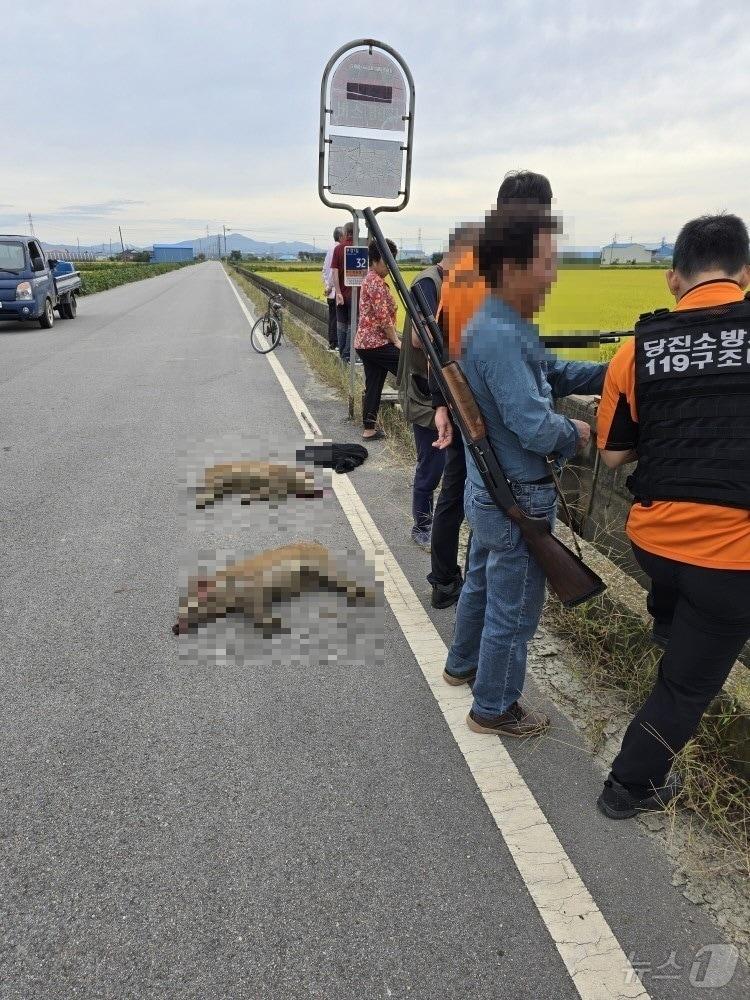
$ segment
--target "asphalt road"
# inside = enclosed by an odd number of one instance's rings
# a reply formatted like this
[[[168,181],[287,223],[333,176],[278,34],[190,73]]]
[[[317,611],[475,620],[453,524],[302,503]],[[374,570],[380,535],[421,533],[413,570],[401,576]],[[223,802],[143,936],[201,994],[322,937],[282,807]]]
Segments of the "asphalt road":
[[[179,579],[190,567],[306,537],[349,552],[354,571],[367,573],[348,522],[333,496],[270,510],[228,504],[212,516],[191,514],[186,489],[198,465],[239,454],[289,456],[301,440],[300,426],[269,365],[249,351],[247,323],[219,265],[208,263],[80,300],[79,316],[48,331],[0,325],[0,628],[2,632],[0,999],[219,998],[501,998],[570,1000],[578,995],[390,610],[349,610],[333,596],[308,597],[289,612],[290,635],[265,643],[240,622],[213,626],[193,642],[172,637]],[[510,748],[515,761],[652,998],[692,997],[688,971],[699,948],[722,941],[718,930],[674,888],[661,849],[632,824],[608,824],[592,807],[602,780],[566,719],[551,709],[558,739]],[[351,479],[420,599],[427,600],[425,556],[408,541],[408,480],[375,444],[371,458]],[[284,345],[277,356],[325,431],[338,440],[356,440],[338,401],[313,377],[291,345]],[[745,998],[750,981],[740,965],[730,984],[709,996]],[[435,623],[447,640],[453,616],[436,612]],[[680,973],[656,980],[672,952]]]

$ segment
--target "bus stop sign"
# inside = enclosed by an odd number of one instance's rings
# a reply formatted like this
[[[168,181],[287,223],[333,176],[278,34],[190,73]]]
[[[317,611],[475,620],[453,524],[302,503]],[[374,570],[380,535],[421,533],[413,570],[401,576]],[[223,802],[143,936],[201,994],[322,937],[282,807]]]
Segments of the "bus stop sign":
[[[331,207],[350,207],[340,200],[343,195],[397,202],[401,204],[380,208],[387,211],[399,211],[408,201],[413,130],[414,88],[409,69],[396,51],[375,40],[363,39],[340,48],[329,61],[324,74],[321,89],[321,118],[319,160],[319,190],[322,200]]]
[[[361,287],[369,267],[369,256],[368,247],[364,246],[346,246],[344,249],[345,254],[344,271],[344,282],[345,286],[354,287]]]

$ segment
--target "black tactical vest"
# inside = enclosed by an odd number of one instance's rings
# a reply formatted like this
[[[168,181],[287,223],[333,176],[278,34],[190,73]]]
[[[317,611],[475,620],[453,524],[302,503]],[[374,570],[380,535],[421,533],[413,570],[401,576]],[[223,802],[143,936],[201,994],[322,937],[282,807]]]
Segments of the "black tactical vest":
[[[626,483],[637,501],[666,500],[701,502],[750,510],[750,294],[743,301],[705,308],[672,312],[666,309],[643,315],[635,327],[635,391],[639,425],[638,465]]]

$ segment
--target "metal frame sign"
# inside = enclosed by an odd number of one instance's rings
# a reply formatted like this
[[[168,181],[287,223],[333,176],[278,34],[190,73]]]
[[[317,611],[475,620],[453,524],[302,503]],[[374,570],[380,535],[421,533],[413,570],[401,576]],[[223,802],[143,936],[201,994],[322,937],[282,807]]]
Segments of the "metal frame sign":
[[[355,212],[354,206],[339,200],[333,202],[332,197],[353,196],[366,199],[371,203],[373,198],[392,200],[395,205],[382,205],[374,211],[400,211],[407,205],[409,196],[414,115],[414,86],[410,71],[401,56],[390,47],[373,39],[362,39],[341,47],[330,59],[325,69],[321,86],[319,153],[319,195],[327,206]]]
[[[345,246],[344,251],[345,258],[344,267],[344,285],[350,287],[361,287],[369,268],[369,252],[367,246]]]
[[[353,222],[353,246],[346,248],[344,284],[352,288],[350,329],[349,416],[354,416],[355,378],[355,337],[358,319],[358,289],[367,271],[368,248],[358,246],[361,211],[343,198],[352,196],[366,200],[362,207],[376,199],[383,199],[391,204],[381,204],[373,209],[375,213],[401,211],[409,202],[415,99],[414,81],[406,62],[392,47],[373,39],[358,39],[339,48],[328,61],[321,81],[320,104],[318,189],[320,199],[326,206],[351,212]],[[361,266],[350,267],[350,260]]]

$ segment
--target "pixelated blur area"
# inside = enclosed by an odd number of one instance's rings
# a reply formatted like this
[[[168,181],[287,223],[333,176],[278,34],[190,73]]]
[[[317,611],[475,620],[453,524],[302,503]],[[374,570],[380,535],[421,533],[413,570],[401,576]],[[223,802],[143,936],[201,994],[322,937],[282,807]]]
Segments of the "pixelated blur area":
[[[365,559],[361,550],[329,549],[314,542],[299,542],[253,554],[232,550],[203,550],[182,565],[179,584],[179,608],[174,608],[180,625],[187,629],[177,636],[179,659],[203,663],[231,662],[265,670],[270,664],[307,668],[331,664],[370,667],[383,662],[384,606],[382,587],[375,564]]]
[[[266,533],[270,529],[274,536],[309,537],[331,524],[331,504],[336,502],[331,489],[331,470],[315,465],[305,457],[303,440],[278,443],[272,428],[260,435],[228,435],[218,438],[189,442],[178,456],[179,510],[189,530],[216,532],[222,535],[237,529]]]

